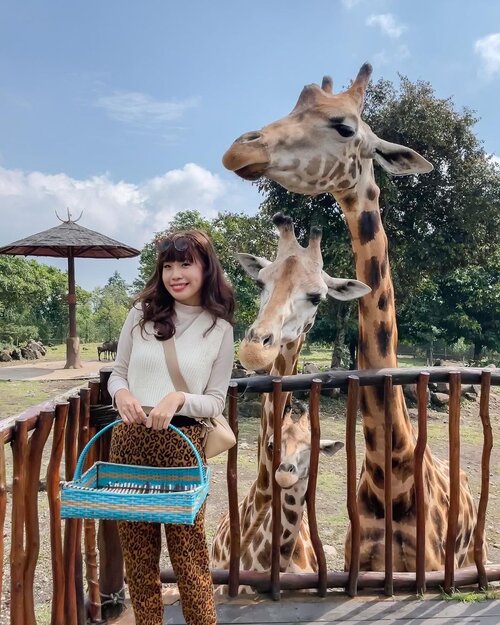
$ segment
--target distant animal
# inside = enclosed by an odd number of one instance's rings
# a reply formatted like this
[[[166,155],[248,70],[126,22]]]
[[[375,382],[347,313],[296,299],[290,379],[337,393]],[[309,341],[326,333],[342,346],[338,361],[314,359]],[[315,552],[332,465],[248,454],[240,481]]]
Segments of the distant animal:
[[[101,361],[101,355],[103,355],[103,358],[108,359],[114,360],[116,358],[117,344],[117,340],[107,341],[103,342],[100,346],[97,346],[98,360]]]

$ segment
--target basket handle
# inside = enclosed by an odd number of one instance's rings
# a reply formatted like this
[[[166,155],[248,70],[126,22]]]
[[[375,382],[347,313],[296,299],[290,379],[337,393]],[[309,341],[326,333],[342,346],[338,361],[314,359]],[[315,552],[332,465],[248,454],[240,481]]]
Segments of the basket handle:
[[[96,433],[86,444],[80,454],[75,470],[73,481],[78,480],[81,478],[84,463],[90,448],[98,438],[102,436],[107,431],[119,423],[123,423],[122,418],[108,424]],[[200,481],[201,484],[205,484],[207,480],[207,477],[201,457],[198,451],[193,443],[183,432],[170,423],[168,427],[174,431],[189,444],[195,456],[198,466]]]

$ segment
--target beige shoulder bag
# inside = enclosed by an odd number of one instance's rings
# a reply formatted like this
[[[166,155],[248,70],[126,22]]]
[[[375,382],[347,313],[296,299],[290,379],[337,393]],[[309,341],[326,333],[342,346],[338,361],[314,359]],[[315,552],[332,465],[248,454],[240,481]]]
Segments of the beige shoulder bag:
[[[233,431],[225,417],[221,414],[216,417],[210,419],[212,427],[208,429],[205,439],[204,446],[206,458],[210,458],[225,452],[236,444],[236,439]],[[167,368],[174,386],[177,391],[190,392],[179,368],[174,337],[162,342],[164,350]]]

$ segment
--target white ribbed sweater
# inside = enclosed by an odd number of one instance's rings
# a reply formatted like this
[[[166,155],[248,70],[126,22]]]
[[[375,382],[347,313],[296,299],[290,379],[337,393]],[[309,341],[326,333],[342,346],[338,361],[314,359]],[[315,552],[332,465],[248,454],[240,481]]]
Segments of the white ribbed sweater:
[[[188,306],[176,303],[176,329],[175,340],[179,367],[189,389],[190,393],[185,393],[185,402],[179,413],[194,417],[214,417],[221,413],[224,405],[233,363],[233,333],[231,325],[220,318],[213,329],[204,337],[204,332],[213,324],[211,315],[200,307]],[[153,323],[147,322],[142,333],[138,323],[142,314],[141,310],[133,308],[129,313],[120,335],[115,363],[108,385],[108,390],[113,398],[118,389],[127,388],[145,406],[155,406],[166,394],[175,390],[168,373],[162,343],[153,336]]]

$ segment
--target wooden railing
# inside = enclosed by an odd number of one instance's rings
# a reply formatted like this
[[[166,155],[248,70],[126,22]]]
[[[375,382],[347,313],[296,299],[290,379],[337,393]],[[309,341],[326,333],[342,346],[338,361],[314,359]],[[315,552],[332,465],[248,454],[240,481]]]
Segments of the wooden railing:
[[[311,425],[311,462],[306,499],[312,542],[318,563],[318,572],[311,574],[280,573],[280,487],[273,481],[273,514],[271,571],[264,573],[240,570],[240,522],[238,515],[237,445],[228,452],[227,474],[231,543],[230,569],[212,571],[214,584],[227,584],[229,596],[235,596],[240,585],[249,585],[278,599],[282,589],[316,588],[322,597],[329,588],[344,588],[351,597],[364,588],[382,589],[389,596],[394,590],[409,589],[422,593],[427,588],[442,587],[446,590],[476,583],[483,589],[491,582],[500,580],[500,565],[485,565],[482,559],[486,516],[489,494],[490,456],[493,440],[489,414],[490,385],[500,385],[500,372],[468,368],[456,369],[438,368],[340,372],[272,378],[268,376],[258,376],[231,382],[229,393],[229,421],[238,434],[237,409],[239,393],[272,393],[276,415],[280,413],[285,391],[310,390],[309,408]],[[100,521],[97,533],[95,521],[71,519],[61,522],[59,493],[61,467],[64,454],[65,479],[71,479],[81,449],[98,428],[115,418],[107,391],[108,370],[102,369],[100,378],[63,403],[35,407],[0,423],[0,433],[4,444],[0,446],[0,557],[4,555],[4,526],[7,510],[6,443],[11,443],[13,475],[12,486],[10,559],[10,599],[11,625],[36,625],[33,583],[39,553],[40,533],[38,517],[39,486],[43,451],[49,452],[47,472],[47,492],[50,514],[50,538],[52,565],[52,600],[51,625],[84,625],[87,618],[93,623],[118,615],[123,605],[123,564],[115,522]],[[386,474],[391,472],[392,440],[391,400],[396,385],[417,383],[418,429],[414,468],[417,518],[416,536],[417,544],[416,572],[410,573],[394,572],[392,568],[392,540],[385,540],[385,572],[359,572],[360,526],[356,497],[358,470],[356,463],[356,431],[360,386],[377,386],[384,398]],[[351,530],[350,571],[328,571],[317,525],[315,503],[320,433],[319,411],[321,390],[339,387],[347,392],[346,416],[347,508]],[[450,502],[444,571],[425,572],[424,453],[427,443],[427,389],[430,382],[450,382],[449,427]],[[460,384],[475,384],[481,387],[479,412],[483,431],[480,498],[474,540],[475,566],[455,570],[454,557],[460,494]],[[384,481],[385,535],[392,536],[392,503],[391,480]],[[109,453],[110,434],[106,433],[92,449],[87,462],[88,467],[98,459],[107,460]],[[273,467],[280,464],[281,425],[277,419],[274,425]],[[170,569],[160,573],[164,582],[173,582],[176,578]],[[1,595],[3,574],[0,578]]]

